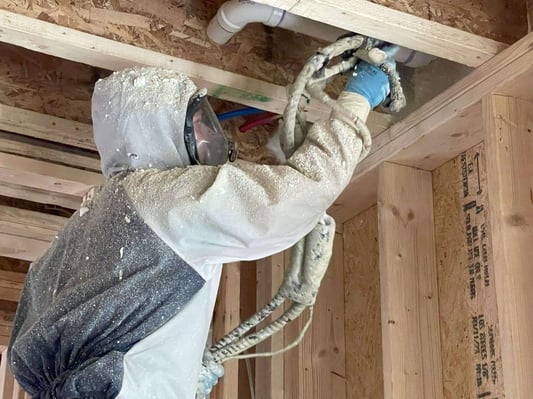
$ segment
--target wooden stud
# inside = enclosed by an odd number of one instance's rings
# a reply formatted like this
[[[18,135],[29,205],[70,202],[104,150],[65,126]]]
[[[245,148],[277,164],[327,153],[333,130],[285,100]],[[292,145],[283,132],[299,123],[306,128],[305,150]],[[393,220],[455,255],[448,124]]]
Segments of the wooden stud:
[[[346,398],[346,366],[345,355],[346,351],[345,342],[344,318],[345,312],[344,302],[343,243],[342,235],[336,233],[335,238],[332,258],[321,285],[314,308],[314,314],[312,324],[305,339],[311,342],[311,352],[308,358],[312,359],[310,366],[312,382],[312,394],[309,398],[319,399],[329,397],[340,399]]]
[[[344,269],[345,311],[346,369],[347,398],[361,398],[380,399],[384,398],[383,389],[383,373],[380,292],[378,226],[377,207],[374,206],[344,224]]]
[[[8,154],[0,153],[0,181],[11,184],[19,184],[44,190],[78,196],[82,196],[94,186],[101,185],[104,181],[104,177],[100,174],[45,162]]]
[[[221,338],[226,334],[239,325],[240,321],[240,272],[241,266],[240,262],[224,264],[215,309],[213,324],[213,334],[215,341]],[[224,376],[215,387],[211,395],[211,399],[231,399],[239,397],[239,372],[237,360],[231,360],[224,363]]]
[[[533,273],[531,267],[533,250],[533,102],[505,96],[494,95],[483,98],[483,109],[486,138],[487,174],[496,289],[501,339],[501,349],[505,396],[509,398],[526,398],[533,397],[533,332],[533,319],[530,314],[533,307]]]
[[[322,282],[315,306],[312,323],[302,341],[297,347],[284,354],[284,398],[302,398],[317,399],[330,397],[341,399],[346,397],[345,341],[344,336],[344,295],[343,254],[343,244],[342,235],[336,234],[332,259]],[[290,323],[284,330],[285,347],[295,340],[308,320],[307,310],[296,320]],[[288,252],[286,258],[286,267],[290,266]]]
[[[256,312],[256,290],[257,284],[256,261],[241,261],[240,278],[240,320],[247,320],[250,316]],[[239,399],[252,399],[255,392],[254,386],[255,376],[255,359],[239,360]],[[254,352],[256,348],[251,348],[250,352]]]
[[[474,67],[478,66],[505,48],[505,44],[411,15],[363,0],[308,0],[304,2],[297,0],[257,0],[258,3],[266,4],[286,10],[290,13],[338,27],[350,31],[355,29],[358,33],[400,45],[412,49]]]
[[[255,399],[282,399],[284,394],[283,378],[284,372],[283,354],[279,356],[259,358],[256,359],[255,392]],[[269,302],[277,292],[280,286],[284,276],[284,259],[285,253],[279,253],[267,258],[265,258],[257,261],[257,307],[260,308]],[[281,332],[256,346],[256,353],[270,352],[281,349],[284,344],[283,333]],[[282,315],[283,309],[279,309],[265,322],[268,322]]]
[[[2,351],[0,361],[0,394],[1,398],[9,399],[12,398],[14,385],[14,378],[11,372],[8,364],[7,355],[7,348]]]
[[[432,186],[431,173],[395,164],[385,163],[380,169],[378,211],[380,274],[382,320],[384,387],[384,397],[394,399],[443,398],[437,281],[435,257]]]
[[[20,386],[16,380],[14,380],[13,393],[12,398],[10,399],[24,399],[29,398],[29,394],[26,393]]]

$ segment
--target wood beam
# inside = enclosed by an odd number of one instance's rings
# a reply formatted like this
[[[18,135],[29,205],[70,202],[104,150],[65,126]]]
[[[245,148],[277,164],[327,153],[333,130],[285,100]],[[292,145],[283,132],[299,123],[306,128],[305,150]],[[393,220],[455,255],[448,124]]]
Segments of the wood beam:
[[[7,399],[11,399],[13,394],[14,382],[14,378],[10,370],[7,358],[8,358],[7,352],[7,348],[2,351],[0,361],[0,397]]]
[[[477,67],[507,47],[505,44],[402,12],[364,0],[257,0],[258,3],[266,4],[283,9],[294,14],[341,28],[350,31],[356,30],[358,33],[393,43],[412,49],[470,66]]]
[[[19,184],[27,187],[31,187],[54,192],[77,196],[83,196],[91,187],[101,185],[105,178],[100,174],[93,172],[85,171],[68,167],[8,154],[0,153],[0,181],[11,184]]]
[[[260,399],[283,398],[284,392],[284,385],[283,381],[284,371],[284,358],[281,354],[280,356],[256,358],[255,381],[255,398]],[[256,302],[258,309],[267,304],[277,292],[283,280],[285,257],[289,253],[283,252],[257,261],[257,296]],[[269,352],[281,349],[284,345],[283,333],[279,333],[266,340],[256,346],[256,352],[260,353],[265,352]],[[283,308],[277,310],[267,319],[267,323],[279,317],[283,313]]]
[[[25,274],[23,273],[12,272],[0,270],[0,299],[13,302],[19,302],[22,290],[24,286]]]
[[[435,253],[432,188],[432,178],[430,172],[385,162],[380,171],[378,210],[380,272],[382,323],[384,389],[384,396],[391,399],[444,398],[443,391],[438,299],[437,276]]]
[[[136,65],[143,66],[158,66],[178,71],[188,76],[200,87],[206,87],[212,96],[276,113],[282,114],[287,102],[287,88],[213,67],[115,41],[6,11],[0,10],[0,41],[26,48],[38,52],[110,70],[119,70]],[[370,113],[368,124],[372,132],[381,132],[390,125],[390,119],[386,114]],[[308,119],[312,122],[329,117],[330,108],[313,101],[308,107]]]
[[[31,158],[62,164],[73,167],[86,169],[99,172],[101,171],[100,161],[96,155],[88,152],[83,153],[79,150],[43,142],[41,141],[0,131],[0,152],[16,155],[20,155]]]
[[[533,319],[530,312],[533,307],[533,272],[531,268],[531,260],[533,256],[533,132],[533,102],[497,95],[491,95],[483,99],[483,112],[486,135],[487,176],[489,195],[490,219],[495,275],[495,280],[501,339],[501,354],[505,392],[505,396],[511,398],[524,398],[533,397],[533,334]]]
[[[69,209],[79,209],[83,197],[59,193],[54,193],[41,189],[29,187],[25,187],[21,185],[2,182],[0,180],[0,195],[25,200],[45,204],[57,205]]]
[[[224,264],[215,309],[213,324],[213,334],[215,342],[220,339],[226,334],[239,325],[240,321],[240,274],[241,266],[240,262]],[[231,360],[224,363],[224,376],[214,388],[210,398],[217,399],[231,399],[239,397],[239,365],[238,360]]]
[[[40,113],[6,105],[0,104],[0,129],[11,132],[35,138],[47,140],[59,143],[92,150],[96,150],[92,130],[92,125],[78,122]]]
[[[10,338],[12,333],[13,323],[14,318],[15,314],[10,312],[7,312],[3,310],[0,310],[0,346],[4,346],[7,347]]]
[[[283,396],[279,396],[280,399],[304,398],[318,399],[331,397],[341,399],[346,398],[345,340],[344,329],[344,285],[343,262],[343,244],[342,235],[337,233],[335,238],[332,258],[321,285],[314,308],[314,313],[312,323],[302,341],[297,347],[284,353],[284,367]],[[308,319],[307,310],[298,318],[285,327],[283,331],[285,346],[293,342],[301,332]],[[290,264],[290,255],[286,252],[285,266],[287,271]]]
[[[518,82],[529,85],[533,78],[531,67],[533,63],[533,33],[528,35],[475,70],[469,75],[392,127],[374,138],[371,154],[359,164],[350,184],[329,211],[338,223],[343,223],[374,204],[376,200],[377,169],[383,162],[390,161],[427,170],[434,170],[446,160],[457,155],[483,140],[484,136],[481,128],[465,129],[469,125],[480,126],[481,122],[478,118],[481,99],[488,94],[508,88],[519,88]],[[532,94],[522,91],[523,96],[528,95],[530,100]]]
[[[8,234],[10,235],[38,240],[46,242],[51,242],[68,219],[63,217],[1,205],[0,206],[0,233]]]
[[[30,261],[33,261],[39,258],[48,248],[50,244],[49,242],[11,235],[10,234],[0,233],[0,256],[2,256]]]

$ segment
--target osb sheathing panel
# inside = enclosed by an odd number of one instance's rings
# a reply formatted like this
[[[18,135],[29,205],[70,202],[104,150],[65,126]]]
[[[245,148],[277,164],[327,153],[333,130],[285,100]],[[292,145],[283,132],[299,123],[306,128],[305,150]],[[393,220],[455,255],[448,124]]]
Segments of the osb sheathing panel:
[[[107,76],[110,72],[85,65],[37,53],[21,48],[0,43],[0,103],[20,108],[90,124],[91,120],[91,98],[94,84],[98,78]],[[223,122],[224,129],[237,143],[239,150],[239,158],[261,163],[276,164],[275,155],[265,146],[275,130],[275,124],[261,126],[243,133],[239,132],[238,128],[245,122],[245,118],[237,118]],[[242,107],[239,105],[212,98],[211,103],[217,113]]]
[[[433,172],[436,257],[437,258],[444,393],[446,399],[465,398],[485,398],[489,399],[504,398],[504,393],[496,296],[489,216],[484,144],[480,144],[456,157]]]
[[[527,34],[526,3],[522,0],[477,0],[473,1],[455,0],[371,0],[372,2],[414,15],[465,31],[506,43],[511,44]]]
[[[94,82],[99,78],[101,72],[91,67],[29,51],[21,48],[0,43],[0,103],[16,107],[87,123],[91,123],[90,102]]]
[[[224,0],[209,1],[187,0],[180,1],[160,0],[120,0],[106,1],[76,0],[72,1],[32,0],[0,0],[0,8],[126,43],[219,68],[276,84],[285,85],[293,80],[307,58],[314,53],[321,43],[313,39],[281,29],[273,29],[257,24],[251,24],[242,33],[236,34],[229,44],[220,47],[208,41],[206,34],[206,27]]]

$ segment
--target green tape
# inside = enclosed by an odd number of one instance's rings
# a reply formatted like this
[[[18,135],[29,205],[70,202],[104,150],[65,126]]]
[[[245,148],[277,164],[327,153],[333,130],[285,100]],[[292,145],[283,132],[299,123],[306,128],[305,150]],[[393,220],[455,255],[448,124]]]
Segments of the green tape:
[[[218,98],[222,97],[239,99],[242,100],[254,101],[264,103],[270,102],[272,100],[268,97],[263,95],[250,93],[250,92],[238,89],[225,86],[217,86],[213,91],[211,95]]]

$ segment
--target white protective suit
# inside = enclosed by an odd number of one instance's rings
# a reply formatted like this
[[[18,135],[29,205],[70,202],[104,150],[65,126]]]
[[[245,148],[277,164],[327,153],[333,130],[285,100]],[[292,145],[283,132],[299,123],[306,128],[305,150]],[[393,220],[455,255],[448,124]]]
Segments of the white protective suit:
[[[194,399],[223,263],[259,259],[289,248],[310,231],[350,181],[362,149],[362,143],[349,122],[332,119],[314,124],[303,143],[283,166],[258,165],[240,160],[220,166],[188,166],[188,157],[182,140],[187,101],[197,89],[191,81],[178,73],[150,68],[134,68],[116,73],[96,84],[93,100],[93,123],[96,144],[101,155],[103,172],[110,178],[87,208],[87,214],[77,213],[49,251],[33,268],[23,295],[23,306],[17,317],[10,362],[22,386],[42,398],[93,392],[92,397],[109,397],[110,393],[124,399]],[[365,120],[370,107],[363,96],[351,95],[344,100],[358,116]],[[83,342],[72,342],[70,329],[79,329],[76,324],[95,326],[93,332],[88,329]],[[50,355],[35,359],[35,349],[49,344]],[[54,362],[53,355],[59,344],[65,357]],[[149,319],[154,328],[143,330],[142,322]],[[98,385],[107,380],[108,391],[101,391]],[[43,283],[50,293],[43,299]],[[36,338],[50,333],[43,343]],[[135,293],[145,296],[135,303]],[[94,384],[94,389],[85,389],[84,384]],[[170,285],[180,292],[167,292]],[[128,298],[135,304],[128,308]]]
[[[124,184],[139,214],[161,239],[206,279],[207,283],[183,310],[161,328],[132,347],[124,357],[125,373],[119,399],[174,398],[193,399],[216,297],[222,264],[235,261],[260,259],[288,248],[309,232],[350,181],[363,144],[350,126],[333,119],[314,124],[303,144],[284,166],[269,166],[240,161],[217,167],[208,166],[182,167],[185,163],[181,143],[174,146],[167,144],[183,140],[179,134],[184,116],[183,80],[172,73],[167,74],[135,70],[116,75],[113,82],[105,82],[96,87],[94,110],[95,139],[105,143],[110,134],[122,137],[145,138],[139,146],[120,150],[136,154],[134,167],[148,169],[136,171],[127,178]],[[146,103],[141,110],[129,110],[131,97],[123,93],[128,92]],[[109,97],[115,102],[99,106],[97,99]],[[162,162],[167,170],[149,169],[157,162]],[[118,89],[116,84],[122,86],[120,97],[105,91]],[[160,147],[169,149],[169,158],[161,156]],[[103,167],[109,169],[108,158],[102,157]],[[113,155],[115,147],[106,143]],[[168,80],[177,80],[176,85],[170,85]],[[191,95],[195,90],[189,89],[184,92]],[[176,95],[166,94],[172,89]],[[180,167],[167,169],[173,164]],[[106,122],[99,120],[103,115]]]

